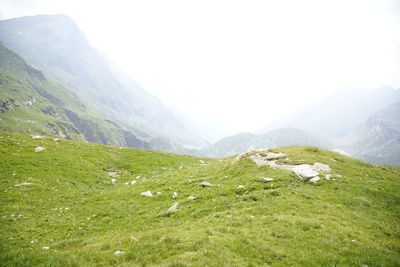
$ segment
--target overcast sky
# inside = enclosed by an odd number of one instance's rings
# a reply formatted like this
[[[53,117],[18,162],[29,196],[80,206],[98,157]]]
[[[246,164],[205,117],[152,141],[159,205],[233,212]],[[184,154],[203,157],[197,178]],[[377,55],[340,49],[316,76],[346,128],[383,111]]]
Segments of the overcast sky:
[[[86,35],[92,45],[106,53],[124,71],[167,104],[172,105],[186,115],[205,127],[206,136],[213,139],[241,131],[253,131],[295,108],[325,97],[334,91],[354,87],[361,87],[369,90],[382,86],[400,87],[400,51],[399,1],[393,0],[312,0],[238,1],[203,0],[199,1],[181,0],[106,1],[94,0],[0,0],[0,15],[2,19],[29,15],[63,13],[71,17]]]

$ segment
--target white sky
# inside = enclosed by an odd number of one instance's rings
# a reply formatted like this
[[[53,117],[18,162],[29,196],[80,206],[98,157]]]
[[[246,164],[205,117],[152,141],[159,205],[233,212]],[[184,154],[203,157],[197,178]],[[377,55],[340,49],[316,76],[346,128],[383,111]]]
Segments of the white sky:
[[[73,18],[93,45],[106,53],[124,71],[163,101],[173,106],[202,126],[204,136],[213,139],[241,131],[253,131],[293,109],[324,97],[336,90],[353,87],[371,89],[382,86],[400,87],[400,32],[399,19],[400,1],[394,0],[290,0],[261,1],[245,0],[200,0],[196,1],[184,0],[103,1],[99,0],[0,0],[0,19],[37,14],[63,13]]]

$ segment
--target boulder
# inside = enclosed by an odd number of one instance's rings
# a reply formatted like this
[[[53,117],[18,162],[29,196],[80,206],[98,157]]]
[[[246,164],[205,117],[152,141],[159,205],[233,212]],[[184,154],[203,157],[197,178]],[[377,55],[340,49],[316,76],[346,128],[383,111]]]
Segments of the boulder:
[[[307,164],[301,164],[303,165],[298,165],[294,167],[292,171],[298,176],[302,179],[305,178],[307,179],[312,178],[319,175],[319,173],[313,170],[312,166]]]
[[[329,165],[317,162],[312,166],[312,167],[314,171],[318,171],[327,172],[331,171],[331,169]]]
[[[320,180],[320,177],[318,176],[316,176],[310,179],[310,181],[314,183],[315,183]]]

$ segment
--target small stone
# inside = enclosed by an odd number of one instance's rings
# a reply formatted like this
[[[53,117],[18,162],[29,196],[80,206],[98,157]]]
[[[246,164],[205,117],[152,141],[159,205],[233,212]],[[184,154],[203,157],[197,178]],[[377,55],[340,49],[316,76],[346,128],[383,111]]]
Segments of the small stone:
[[[129,184],[133,185],[137,183],[137,180],[134,180]]]
[[[317,162],[312,166],[312,169],[315,171],[320,171],[327,172],[331,171],[331,169],[329,165]]]
[[[114,184],[117,180],[118,179],[111,179],[111,182]]]
[[[46,149],[43,147],[36,147],[35,150],[35,152],[40,152]]]
[[[152,191],[148,191],[140,193],[141,195],[149,197],[152,197],[154,195],[150,192]]]
[[[319,175],[319,173],[313,170],[312,166],[311,166],[307,164],[301,164],[303,165],[298,165],[293,168],[293,172],[302,179],[305,178],[312,178]]]
[[[315,183],[320,180],[320,177],[318,176],[316,176],[310,179],[310,181],[314,183]]]
[[[156,195],[161,195],[161,192],[156,192]]]
[[[180,170],[184,167],[182,166],[180,166],[179,169]]]
[[[242,185],[239,185],[235,188],[239,189],[243,189],[246,188]]]
[[[41,249],[48,250],[51,248],[49,247],[44,247]]]
[[[133,236],[131,236],[130,239],[131,241],[135,241],[138,242],[139,240]]]
[[[326,180],[330,180],[332,176],[331,174],[326,174],[325,177]]]
[[[175,192],[173,192],[172,197],[174,199],[179,195]]]
[[[177,202],[173,204],[167,211],[168,212],[173,212],[177,211],[179,202]]]
[[[60,140],[59,138],[55,138],[53,139],[52,140],[52,141],[56,141],[56,142]]]
[[[115,255],[119,255],[125,253],[122,251],[118,250],[114,252]]]
[[[260,177],[260,179],[261,179],[265,182],[270,182],[274,180],[273,178],[265,177]]]
[[[40,140],[44,138],[41,136],[32,136],[32,139],[36,140]]]
[[[24,182],[22,183],[14,185],[17,187],[26,185],[30,185],[33,184],[28,182]]]
[[[199,186],[204,187],[212,187],[213,185],[208,182],[203,182],[199,184]]]
[[[198,198],[194,196],[193,196],[189,196],[188,199],[190,200],[194,200]]]

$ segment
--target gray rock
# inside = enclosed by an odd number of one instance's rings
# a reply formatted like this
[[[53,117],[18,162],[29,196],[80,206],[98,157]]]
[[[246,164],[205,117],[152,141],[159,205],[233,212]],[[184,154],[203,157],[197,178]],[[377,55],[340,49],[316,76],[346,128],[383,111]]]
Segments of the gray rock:
[[[190,200],[194,200],[198,198],[194,196],[193,196],[189,196],[188,199]]]
[[[114,252],[115,255],[119,255],[125,253],[122,251],[118,250]]]
[[[32,139],[37,140],[43,139],[43,137],[41,136],[32,136]]]
[[[141,195],[149,197],[153,197],[153,195],[151,191],[148,191],[140,193]]]
[[[40,152],[46,149],[43,147],[36,147],[35,150],[35,152]]]
[[[332,176],[331,174],[326,174],[325,177],[326,180],[330,180]]]
[[[303,179],[304,178],[312,178],[319,175],[319,173],[313,170],[312,166],[311,166],[307,164],[301,164],[303,165],[298,165],[293,168],[293,172],[298,176]]]
[[[30,185],[33,184],[28,182],[24,182],[22,183],[14,185],[17,187],[26,185]]]
[[[203,182],[199,184],[199,186],[204,187],[212,187],[213,185],[208,182]]]
[[[242,185],[239,185],[235,188],[239,189],[243,189],[246,188]]]
[[[316,176],[310,179],[311,182],[315,183],[320,180],[321,180],[319,176]]]
[[[168,208],[167,212],[173,212],[177,211],[179,202],[174,203],[170,208]]]
[[[315,163],[314,163],[313,167],[312,167],[314,171],[318,171],[327,172],[331,171],[331,169],[329,165],[317,162]]]
[[[175,192],[173,192],[172,197],[174,199],[179,195]]]
[[[274,180],[273,178],[265,177],[261,177],[259,178],[263,180],[263,182],[270,182]]]

